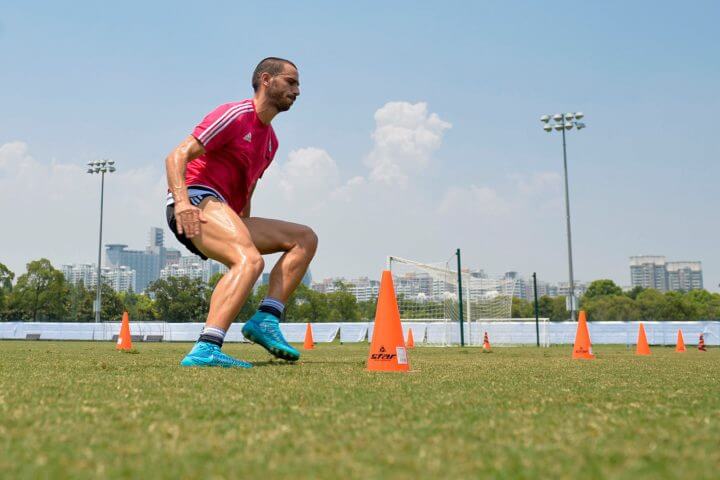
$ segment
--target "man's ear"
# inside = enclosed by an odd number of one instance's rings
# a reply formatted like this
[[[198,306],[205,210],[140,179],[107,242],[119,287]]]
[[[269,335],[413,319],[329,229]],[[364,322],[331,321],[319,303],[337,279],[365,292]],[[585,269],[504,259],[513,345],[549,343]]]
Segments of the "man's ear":
[[[269,73],[265,72],[261,74],[261,82],[264,86],[268,86],[269,84],[269,82],[272,77]]]

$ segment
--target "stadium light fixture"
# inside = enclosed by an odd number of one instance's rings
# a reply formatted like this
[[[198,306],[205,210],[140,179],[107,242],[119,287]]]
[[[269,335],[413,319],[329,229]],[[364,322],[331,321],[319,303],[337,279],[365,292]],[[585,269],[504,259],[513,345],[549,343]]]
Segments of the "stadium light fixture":
[[[574,127],[578,130],[586,128],[585,123],[578,121],[584,118],[583,112],[569,112],[571,113],[548,115],[543,115],[539,118],[543,124],[543,130],[550,133],[554,129],[562,132],[564,173],[566,216],[566,223],[568,250],[569,288],[569,306],[572,320],[575,320],[577,307],[572,257],[572,246],[568,183],[566,143],[566,131],[570,131]],[[554,122],[549,122],[551,117]]]
[[[100,212],[100,220],[97,269],[97,288],[96,299],[94,307],[95,311],[95,321],[100,323],[101,299],[101,286],[102,282],[101,269],[102,239],[103,214],[104,196],[104,177],[106,173],[116,172],[115,161],[104,159],[103,160],[91,161],[87,163],[88,167],[87,174],[101,173],[101,179]]]

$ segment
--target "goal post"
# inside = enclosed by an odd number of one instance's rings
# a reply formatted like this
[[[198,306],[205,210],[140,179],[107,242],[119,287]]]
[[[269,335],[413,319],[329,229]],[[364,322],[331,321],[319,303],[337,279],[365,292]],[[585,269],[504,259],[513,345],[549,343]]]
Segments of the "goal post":
[[[454,253],[447,261],[425,263],[394,256],[388,256],[387,265],[392,274],[401,318],[405,322],[424,322],[426,331],[426,343],[433,345],[453,345],[461,343],[460,312],[462,308],[463,325],[462,336],[466,345],[482,345],[485,331],[490,337],[491,344],[504,345],[536,344],[538,334],[541,346],[549,346],[548,318],[540,319],[539,332],[536,332],[535,319],[511,319],[512,301],[518,282],[517,278],[504,275],[490,274],[482,270],[463,269],[459,276],[457,270],[456,256]]]

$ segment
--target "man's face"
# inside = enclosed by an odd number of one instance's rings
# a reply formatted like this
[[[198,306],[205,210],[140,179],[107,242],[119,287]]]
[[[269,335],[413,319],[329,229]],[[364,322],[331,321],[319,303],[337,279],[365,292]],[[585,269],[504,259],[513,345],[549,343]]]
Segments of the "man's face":
[[[296,98],[300,94],[299,85],[299,76],[297,70],[291,65],[285,63],[283,72],[269,78],[266,92],[268,97],[273,103],[279,112],[287,111],[292,106]]]

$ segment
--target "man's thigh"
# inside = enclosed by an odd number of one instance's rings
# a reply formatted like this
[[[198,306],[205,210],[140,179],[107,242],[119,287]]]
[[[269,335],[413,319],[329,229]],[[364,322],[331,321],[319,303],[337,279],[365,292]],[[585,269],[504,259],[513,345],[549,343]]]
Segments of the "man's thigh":
[[[306,237],[311,231],[307,226],[290,222],[278,220],[253,217],[241,219],[249,231],[253,242],[261,254],[267,254],[288,251],[302,239]]]
[[[249,230],[237,214],[226,204],[211,197],[206,199],[199,205],[206,220],[200,227],[200,234],[191,239],[194,245],[207,256],[228,265],[235,263],[250,252],[256,250]]]

